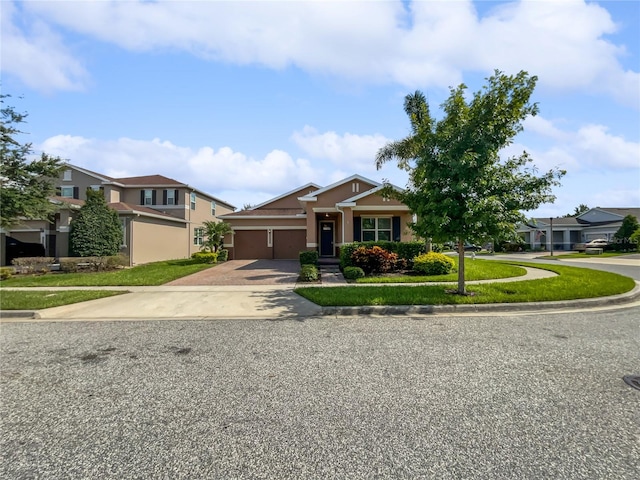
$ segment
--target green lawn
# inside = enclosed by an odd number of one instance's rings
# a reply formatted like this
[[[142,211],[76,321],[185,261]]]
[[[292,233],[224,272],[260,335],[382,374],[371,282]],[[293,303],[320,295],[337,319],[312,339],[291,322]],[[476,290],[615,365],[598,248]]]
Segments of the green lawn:
[[[520,266],[488,260],[475,259],[465,258],[465,278],[467,281],[472,280],[483,280],[516,277],[526,275],[526,270]],[[457,270],[453,272],[446,275],[431,276],[413,275],[391,276],[374,276],[357,279],[355,283],[412,283],[435,282],[452,282],[457,281]],[[458,265],[458,257],[452,257],[455,263],[455,268],[457,269]]]
[[[611,273],[581,268],[557,265],[530,264],[517,261],[517,265],[543,269],[558,273],[557,277],[535,280],[528,280],[513,282],[476,285],[467,285],[467,291],[474,293],[468,297],[446,293],[456,285],[392,286],[310,287],[297,288],[297,293],[315,303],[324,306],[417,305],[507,303],[568,300],[614,295],[628,292],[635,287],[634,279]]]
[[[54,273],[43,275],[18,275],[14,277],[0,282],[0,287],[31,287],[36,286],[40,287],[55,286],[150,286],[161,285],[181,277],[213,267],[209,264],[197,263],[190,259],[182,259],[151,263],[130,268],[107,272],[87,273]]]
[[[0,293],[0,310],[37,310],[102,298],[128,293],[125,291],[108,291],[104,290],[96,291],[79,290],[55,291],[22,291],[2,290]]]

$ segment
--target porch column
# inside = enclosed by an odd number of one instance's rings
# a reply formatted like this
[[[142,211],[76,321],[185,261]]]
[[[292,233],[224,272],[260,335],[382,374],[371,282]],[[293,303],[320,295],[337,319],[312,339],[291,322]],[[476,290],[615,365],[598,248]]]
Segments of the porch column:
[[[353,237],[354,234],[353,229],[353,211],[351,207],[343,208],[342,222],[343,222],[340,234],[342,238],[341,240],[341,244],[353,242],[354,238]]]
[[[307,209],[306,228],[306,247],[309,249],[317,249],[318,245],[317,234],[317,224],[316,215],[314,211],[310,208]]]

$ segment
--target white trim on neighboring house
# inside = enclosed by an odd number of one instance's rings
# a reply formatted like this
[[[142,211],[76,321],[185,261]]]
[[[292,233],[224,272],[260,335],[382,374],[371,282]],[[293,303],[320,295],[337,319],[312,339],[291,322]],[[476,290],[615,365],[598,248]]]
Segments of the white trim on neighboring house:
[[[120,215],[126,215],[141,216],[160,219],[184,224],[191,223],[187,220],[167,215],[157,214],[153,214],[132,209],[133,210],[115,210]]]

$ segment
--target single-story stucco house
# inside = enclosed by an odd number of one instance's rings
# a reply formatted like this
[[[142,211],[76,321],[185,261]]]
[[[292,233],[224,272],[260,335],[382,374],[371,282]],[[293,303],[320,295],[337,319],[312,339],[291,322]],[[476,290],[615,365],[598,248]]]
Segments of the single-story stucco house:
[[[575,217],[545,218],[535,218],[520,226],[518,231],[525,243],[530,245],[532,249],[551,249],[551,237],[554,250],[573,250],[576,244],[586,243],[591,240],[602,238],[613,242],[613,237],[620,227],[625,216],[630,215],[640,218],[640,208],[609,208],[597,207],[590,209],[584,213]]]
[[[382,195],[383,185],[359,175],[353,175],[325,187],[312,183],[304,185],[251,208],[219,217],[232,226],[232,233],[225,237],[225,246],[229,251],[229,259],[296,259],[301,251],[317,250],[321,257],[338,257],[341,245],[355,241],[383,240],[408,241],[415,239],[407,225],[413,218],[407,206],[396,200]]]

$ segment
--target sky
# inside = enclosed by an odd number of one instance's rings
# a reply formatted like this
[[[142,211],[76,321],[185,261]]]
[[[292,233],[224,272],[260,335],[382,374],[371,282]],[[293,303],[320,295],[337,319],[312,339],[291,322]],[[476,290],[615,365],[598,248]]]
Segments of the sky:
[[[255,205],[311,182],[324,186],[355,174],[380,182],[387,180],[403,188],[408,176],[391,161],[377,171],[374,158],[379,147],[410,134],[409,121],[403,109],[404,96],[418,90],[426,94],[433,116],[442,118],[441,106],[452,88],[464,82],[471,96],[496,69],[511,75],[523,70],[539,78],[532,100],[539,104],[539,115],[525,119],[524,129],[500,155],[504,158],[527,151],[540,173],[556,167],[568,171],[554,192],[558,199],[526,214],[539,217],[566,215],[582,203],[590,207],[639,207],[640,203],[640,4],[637,0],[603,1],[558,0],[500,1],[443,0],[439,1],[9,1],[0,1],[1,28],[0,81],[6,104],[28,114],[24,140],[31,142],[36,153],[45,152],[85,168],[114,177],[160,174],[184,182],[236,206]]]

